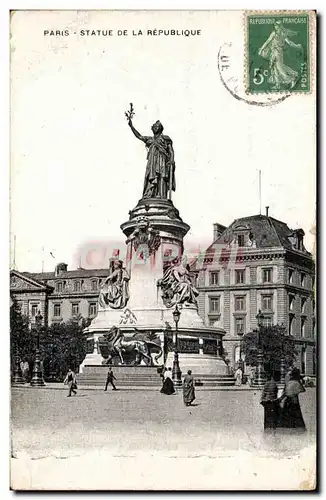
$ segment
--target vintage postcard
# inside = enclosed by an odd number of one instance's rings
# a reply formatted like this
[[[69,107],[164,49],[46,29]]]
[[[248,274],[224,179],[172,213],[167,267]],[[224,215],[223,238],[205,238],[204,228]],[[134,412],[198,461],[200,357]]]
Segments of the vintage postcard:
[[[314,490],[316,486],[317,346],[315,297],[316,169],[316,12],[312,11],[95,11],[20,11],[11,12],[11,207],[10,330],[11,362],[11,489],[16,490],[262,490]]]

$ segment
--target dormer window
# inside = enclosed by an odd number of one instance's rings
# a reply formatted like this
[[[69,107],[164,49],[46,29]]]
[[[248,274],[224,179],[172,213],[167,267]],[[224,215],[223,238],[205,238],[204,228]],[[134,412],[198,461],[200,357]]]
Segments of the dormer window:
[[[249,226],[247,225],[238,224],[238,225],[233,228],[233,241],[240,247],[252,246],[253,242],[253,235]]]
[[[238,246],[243,247],[245,246],[245,241],[244,234],[238,234],[237,238],[238,242]]]
[[[298,230],[297,233],[297,249],[302,251],[303,249],[303,240],[304,232],[302,230]]]
[[[304,251],[303,238],[305,233],[304,233],[303,229],[300,229],[293,231],[293,233],[288,236],[290,237],[288,237],[293,247],[294,248],[301,251]]]

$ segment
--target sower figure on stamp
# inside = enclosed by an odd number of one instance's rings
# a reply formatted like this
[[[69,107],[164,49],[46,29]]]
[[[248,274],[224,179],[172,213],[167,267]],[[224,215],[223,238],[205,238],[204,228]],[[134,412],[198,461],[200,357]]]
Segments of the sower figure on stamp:
[[[273,30],[269,37],[259,49],[258,54],[269,60],[270,74],[269,82],[274,84],[273,89],[278,90],[280,89],[282,85],[287,85],[293,88],[297,83],[299,76],[298,72],[286,65],[283,60],[286,47],[287,46],[298,49],[302,49],[301,44],[294,43],[289,37],[294,36],[297,34],[296,32],[285,28],[281,22],[282,21],[277,21],[274,25]]]
[[[144,142],[148,148],[147,161],[144,183],[143,194],[143,198],[155,198],[168,199],[168,193],[171,198],[171,191],[175,191],[175,170],[174,153],[172,141],[170,137],[163,134],[163,126],[159,120],[152,125],[153,137],[147,136],[143,136],[137,131],[133,125],[132,120],[134,113],[133,108],[131,103],[129,112],[126,112],[128,123],[132,131],[136,138]]]
[[[117,390],[113,381],[114,380],[116,380],[116,378],[113,373],[112,368],[109,368],[109,370],[107,376],[105,387],[104,391],[107,391],[108,385],[111,384],[113,388],[113,390]]]

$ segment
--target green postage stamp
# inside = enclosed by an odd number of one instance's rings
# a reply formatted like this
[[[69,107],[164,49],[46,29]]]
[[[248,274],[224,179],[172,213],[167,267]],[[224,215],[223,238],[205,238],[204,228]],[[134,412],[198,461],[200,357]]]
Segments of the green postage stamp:
[[[311,84],[310,49],[310,12],[306,11],[294,12],[269,12],[258,13],[251,12],[246,14],[246,43],[245,47],[246,69],[246,90],[249,94],[282,92],[291,93],[310,93]]]

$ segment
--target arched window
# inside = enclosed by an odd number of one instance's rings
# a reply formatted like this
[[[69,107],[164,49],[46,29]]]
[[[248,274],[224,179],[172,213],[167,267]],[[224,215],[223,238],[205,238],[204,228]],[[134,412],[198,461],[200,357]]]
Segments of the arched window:
[[[74,281],[74,292],[80,292],[81,290],[81,282],[79,281]]]

